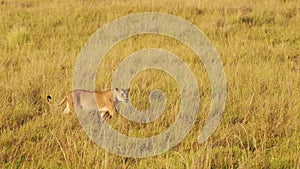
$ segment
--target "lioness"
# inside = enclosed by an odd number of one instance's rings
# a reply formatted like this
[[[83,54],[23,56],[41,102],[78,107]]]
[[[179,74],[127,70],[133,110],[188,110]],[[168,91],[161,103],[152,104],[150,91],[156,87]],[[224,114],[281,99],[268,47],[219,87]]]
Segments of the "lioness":
[[[69,92],[57,106],[61,106],[63,104],[67,101],[66,107],[64,110],[64,114],[66,114],[70,112],[70,111],[75,112],[75,107],[79,106],[81,108],[87,111],[97,111],[101,112],[101,118],[103,118],[107,111],[108,112],[109,112],[110,117],[114,116],[117,112],[116,107],[115,107],[118,102],[123,102],[127,103],[129,99],[128,98],[128,94],[130,90],[131,89],[123,89],[115,88],[115,89],[107,91],[95,91],[77,90],[73,90]],[[47,96],[47,103],[52,106],[54,106],[50,103],[51,97],[51,96]]]

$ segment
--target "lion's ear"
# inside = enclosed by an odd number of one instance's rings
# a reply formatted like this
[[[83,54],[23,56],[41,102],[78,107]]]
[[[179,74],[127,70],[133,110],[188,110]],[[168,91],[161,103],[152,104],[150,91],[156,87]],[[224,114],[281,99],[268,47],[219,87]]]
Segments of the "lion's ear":
[[[130,88],[128,88],[127,91],[128,93],[130,90]]]

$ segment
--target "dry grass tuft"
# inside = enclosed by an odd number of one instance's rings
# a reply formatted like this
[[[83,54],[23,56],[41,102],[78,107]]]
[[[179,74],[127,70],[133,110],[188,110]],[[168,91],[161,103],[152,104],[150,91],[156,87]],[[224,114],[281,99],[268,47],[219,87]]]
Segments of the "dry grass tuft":
[[[238,1],[234,0],[226,1],[174,1],[168,0],[154,1],[87,1],[75,0],[71,2],[59,1],[33,1],[1,0],[0,5],[0,99],[0,167],[5,168],[300,168],[300,162],[300,55],[300,3],[296,0]],[[45,102],[46,96],[50,94],[57,100],[61,99],[66,92],[71,90],[73,69],[82,46],[96,30],[113,20],[125,15],[149,11],[164,12],[176,15],[186,19],[194,24],[205,33],[217,49],[223,63],[227,80],[228,94],[226,108],[218,129],[206,143],[201,145],[197,144],[197,138],[209,109],[210,99],[210,84],[203,65],[189,48],[178,41],[167,37],[155,35],[142,35],[130,38],[116,45],[107,55],[97,73],[96,87],[100,90],[110,89],[111,76],[117,65],[126,57],[136,51],[147,48],[162,48],[170,51],[181,57],[190,67],[197,78],[201,95],[201,108],[197,120],[197,124],[182,142],[170,151],[151,158],[141,159],[128,159],[107,153],[90,140],[82,129],[75,115],[62,115],[62,109],[49,108]],[[145,110],[149,107],[148,96],[152,89],[159,88],[164,91],[168,98],[167,109],[159,120],[149,124],[137,124],[122,118],[112,119],[111,123],[115,129],[131,136],[145,137],[157,134],[167,129],[175,120],[180,104],[179,91],[174,80],[162,71],[150,70],[139,74],[131,83],[132,92],[131,101],[139,110]]]

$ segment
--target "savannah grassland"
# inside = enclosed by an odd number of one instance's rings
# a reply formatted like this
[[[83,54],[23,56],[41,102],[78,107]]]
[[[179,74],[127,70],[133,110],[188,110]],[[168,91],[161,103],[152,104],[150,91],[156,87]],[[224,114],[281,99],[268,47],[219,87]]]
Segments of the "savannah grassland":
[[[1,0],[0,5],[0,145],[0,168],[181,168],[300,168],[300,162],[300,4],[298,0],[261,0],[195,1],[191,0],[183,1],[162,0],[158,1],[124,1],[118,0],[94,1],[72,0],[74,1],[46,0],[37,1],[31,0]],[[124,15],[151,11],[169,13],[186,19],[203,31],[212,42],[219,54],[223,64],[227,82],[227,100],[223,117],[217,129],[205,144],[198,144],[197,139],[209,110],[211,89],[208,76],[202,63],[190,49],[179,41],[165,36],[149,34],[134,36],[119,43],[111,49],[99,67],[96,81],[97,91],[110,89],[111,76],[121,61],[133,52],[148,48],[162,48],[170,51],[183,59],[188,65],[197,79],[201,96],[199,114],[195,125],[182,142],[167,152],[150,158],[141,159],[127,158],[108,153],[94,143],[84,132],[75,114],[62,115],[63,108],[50,108],[45,101],[46,95],[53,95],[53,102],[58,102],[66,92],[72,89],[73,69],[81,49],[86,42],[99,28]],[[109,122],[116,130],[133,137],[147,137],[160,133],[168,128],[175,121],[180,105],[180,94],[175,81],[166,72],[155,70],[148,70],[140,73],[132,80],[130,100],[139,110],[147,110],[150,106],[148,96],[153,89],[158,88],[164,91],[168,99],[165,112],[157,121],[147,124],[134,123],[120,116],[112,118]]]

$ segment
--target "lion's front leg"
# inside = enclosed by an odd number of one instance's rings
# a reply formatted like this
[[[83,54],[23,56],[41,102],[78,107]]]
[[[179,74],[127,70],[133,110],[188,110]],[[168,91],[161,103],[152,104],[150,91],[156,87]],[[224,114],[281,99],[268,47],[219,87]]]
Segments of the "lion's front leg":
[[[112,103],[108,108],[109,114],[112,118],[114,116],[118,113],[114,105]]]
[[[111,115],[106,111],[104,112],[100,112],[100,120],[101,118],[100,122],[103,122],[107,117],[110,118],[111,118]]]

